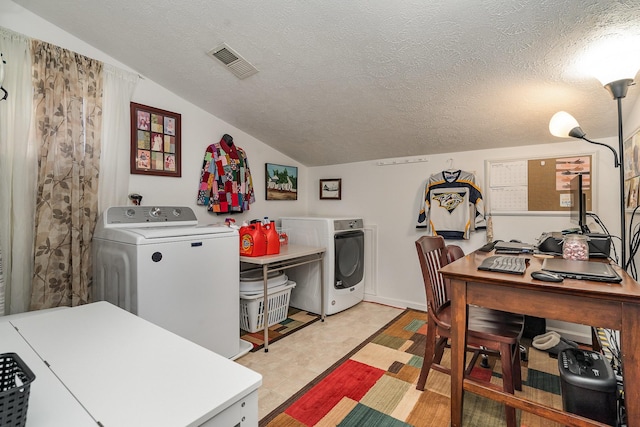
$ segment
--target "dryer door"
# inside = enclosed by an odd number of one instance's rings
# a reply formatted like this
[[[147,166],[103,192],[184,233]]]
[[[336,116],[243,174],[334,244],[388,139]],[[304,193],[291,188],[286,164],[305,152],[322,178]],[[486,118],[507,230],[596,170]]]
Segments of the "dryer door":
[[[344,289],[352,287],[358,284],[363,280],[364,270],[364,231],[360,230],[348,231],[350,232],[339,233],[335,235],[335,270],[334,287],[337,289]]]

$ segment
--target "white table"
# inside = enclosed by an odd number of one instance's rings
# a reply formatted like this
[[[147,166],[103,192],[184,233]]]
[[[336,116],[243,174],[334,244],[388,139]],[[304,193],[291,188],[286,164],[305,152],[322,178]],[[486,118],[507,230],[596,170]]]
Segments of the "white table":
[[[0,353],[7,353],[12,352],[18,354],[25,364],[32,370],[36,377],[35,381],[31,384],[27,415],[27,426],[48,427],[56,427],[65,425],[72,426],[90,426],[95,427],[96,423],[86,411],[78,403],[74,397],[44,364],[9,322],[1,322],[0,327]]]
[[[297,245],[288,244],[281,246],[279,254],[255,257],[241,256],[239,261],[250,264],[261,265],[263,270],[263,290],[264,306],[268,308],[268,273],[287,269],[315,262],[320,263],[321,322],[325,319],[324,279],[323,266],[322,264],[326,248]],[[268,309],[264,309],[264,351],[268,353]]]
[[[13,319],[0,323],[0,353],[16,352],[37,376],[32,384],[26,426],[75,426],[134,427],[220,426],[258,426],[257,390],[262,382],[261,375],[115,306],[105,302],[97,302],[89,305]]]

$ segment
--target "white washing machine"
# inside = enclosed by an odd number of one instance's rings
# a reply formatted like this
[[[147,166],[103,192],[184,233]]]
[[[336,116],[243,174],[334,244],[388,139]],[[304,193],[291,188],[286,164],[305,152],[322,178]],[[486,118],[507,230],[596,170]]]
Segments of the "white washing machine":
[[[194,212],[188,207],[158,207],[126,206],[108,208],[98,220],[93,239],[93,301],[105,300],[157,325],[228,358],[237,358],[241,353],[239,318],[239,243],[237,230],[217,225],[199,226]]]
[[[364,299],[364,233],[363,218],[285,217],[281,219],[281,229],[288,234],[289,244],[325,247],[324,272],[325,307],[327,316],[352,307]],[[320,288],[320,266],[316,263],[288,269],[288,277],[297,283],[291,294],[290,305],[297,308],[319,314],[321,309]]]

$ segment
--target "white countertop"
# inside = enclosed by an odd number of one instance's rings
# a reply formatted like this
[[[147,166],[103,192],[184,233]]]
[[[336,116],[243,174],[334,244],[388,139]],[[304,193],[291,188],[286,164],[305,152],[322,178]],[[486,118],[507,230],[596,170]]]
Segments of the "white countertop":
[[[306,246],[291,244],[280,246],[280,253],[278,254],[260,256],[256,257],[240,256],[240,261],[248,263],[261,265],[290,260],[296,258],[308,256],[316,254],[320,254],[325,252],[327,248],[321,247]]]
[[[70,398],[64,387],[72,393],[92,417],[106,427],[145,426],[198,426],[255,390],[261,385],[261,375],[104,301],[88,305],[15,319],[0,324],[0,352],[16,352],[36,374],[36,380],[32,383],[27,426],[72,426],[97,425],[90,417],[82,415],[76,408],[64,410]],[[63,424],[53,422],[57,413],[64,418]],[[72,414],[77,421],[72,422],[69,418]],[[44,360],[49,364],[50,370],[45,367]],[[15,326],[23,338],[10,325]],[[56,375],[60,382],[52,380]]]
[[[0,353],[16,353],[33,372],[36,378],[30,385],[30,394],[28,402],[27,421],[27,427],[90,426],[95,427],[96,423],[86,411],[81,407],[73,396],[46,366],[9,322],[0,322]],[[43,408],[50,408],[50,410],[43,410]]]

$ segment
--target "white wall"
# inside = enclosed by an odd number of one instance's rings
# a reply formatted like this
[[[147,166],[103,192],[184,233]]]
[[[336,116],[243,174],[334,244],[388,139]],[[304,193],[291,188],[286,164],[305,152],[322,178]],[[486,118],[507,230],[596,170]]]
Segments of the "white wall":
[[[622,101],[623,108],[623,131],[625,140],[640,129],[640,99],[637,100],[635,104],[631,104],[625,98]],[[640,90],[636,84],[629,88],[629,91],[636,91]],[[615,101],[611,100],[611,101],[615,106]],[[615,146],[617,147],[617,143]]]
[[[610,150],[580,141],[571,141],[504,149],[492,149],[427,156],[428,162],[380,166],[373,162],[366,162],[310,168],[306,191],[310,194],[309,211],[314,215],[342,215],[363,217],[367,226],[377,230],[377,255],[373,259],[377,276],[365,286],[365,299],[398,307],[411,307],[426,311],[425,292],[414,243],[424,232],[414,229],[426,179],[432,174],[448,168],[452,158],[454,167],[474,172],[481,187],[485,189],[485,161],[490,160],[555,157],[594,153],[594,205],[592,211],[598,214],[612,234],[619,235],[618,170],[613,167],[613,158]],[[533,243],[544,231],[557,231],[572,227],[567,214],[552,216],[523,215],[519,216],[493,216],[494,239],[510,240],[515,239]],[[587,343],[591,341],[590,329],[585,326],[550,320],[546,325],[569,339]],[[319,200],[318,179],[342,178],[342,200]],[[466,254],[486,243],[486,232],[473,232],[469,241],[448,241],[462,247]],[[601,140],[617,148],[617,137]],[[596,233],[601,230],[589,220],[590,229]],[[637,115],[629,118],[630,122],[640,120],[640,110]]]
[[[129,189],[133,192],[143,195],[143,205],[180,205],[193,207],[200,222],[207,223],[223,221],[226,216],[219,216],[208,213],[204,207],[195,204],[203,158],[206,147],[211,143],[218,142],[224,133],[233,136],[235,144],[246,151],[255,189],[256,201],[246,213],[233,215],[237,222],[268,216],[273,219],[286,215],[302,215],[307,212],[307,192],[301,192],[297,201],[265,201],[265,162],[298,166],[298,182],[305,182],[307,178],[307,168],[258,140],[199,108],[150,80],[143,77],[138,83],[132,101],[182,114],[182,177],[178,178],[137,175],[131,175]],[[0,0],[0,25],[13,31],[66,48],[135,73],[135,71],[95,48],[55,26],[9,0]]]
[[[233,215],[237,223],[266,216],[273,219],[287,215],[302,215],[306,213],[308,193],[301,191],[296,201],[265,201],[265,162],[298,166],[298,181],[304,183],[307,179],[307,168],[249,135],[193,105],[149,80],[143,80],[138,84],[132,101],[158,108],[181,113],[182,117],[182,178],[159,177],[144,175],[130,175],[130,190],[143,195],[143,205],[180,205],[193,207],[201,223],[222,222],[227,215],[217,215],[208,213],[204,207],[195,205],[203,158],[206,147],[212,143],[218,142],[224,133],[233,136],[235,144],[246,151],[252,174],[256,201],[247,212]]]
[[[619,233],[618,189],[618,176],[609,150],[580,141],[571,141],[504,149],[493,149],[435,155],[428,156],[428,162],[380,166],[373,161],[323,167],[310,168],[306,191],[310,193],[309,210],[315,215],[351,215],[364,217],[366,224],[376,224],[378,232],[378,264],[377,289],[367,295],[367,299],[393,305],[425,309],[425,295],[414,243],[424,232],[415,229],[420,200],[427,178],[431,175],[449,167],[449,159],[453,159],[453,167],[475,172],[482,189],[486,188],[484,180],[484,161],[489,160],[565,156],[586,153],[595,153],[595,178],[597,203],[593,209],[603,220],[611,233]],[[534,243],[543,231],[558,231],[572,226],[566,214],[552,217],[526,215],[520,216],[493,216],[494,238],[506,240],[515,239]],[[342,178],[342,200],[318,200],[318,179]],[[472,233],[469,241],[449,241],[460,246],[467,253],[474,250],[486,243],[486,235],[484,231]]]

